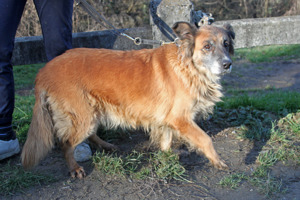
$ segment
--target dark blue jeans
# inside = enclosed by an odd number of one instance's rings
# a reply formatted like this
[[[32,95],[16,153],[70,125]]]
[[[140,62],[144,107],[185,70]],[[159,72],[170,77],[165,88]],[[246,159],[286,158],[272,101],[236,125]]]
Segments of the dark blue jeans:
[[[11,61],[14,44],[14,40],[17,28],[19,24],[26,2],[26,0],[1,0],[0,3],[0,139],[9,139],[11,136],[12,130],[11,126],[14,107],[14,86],[13,71]],[[40,20],[43,34],[44,43],[47,59],[50,60],[66,51],[68,49],[72,48],[72,24],[73,0],[33,0]]]

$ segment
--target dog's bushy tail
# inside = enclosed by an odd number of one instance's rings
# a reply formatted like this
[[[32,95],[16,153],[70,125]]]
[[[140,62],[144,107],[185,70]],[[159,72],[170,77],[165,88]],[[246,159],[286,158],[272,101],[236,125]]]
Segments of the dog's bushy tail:
[[[47,98],[45,93],[40,93],[36,91],[36,100],[33,112],[32,120],[30,126],[27,137],[27,139],[24,145],[21,156],[22,164],[25,169],[29,169],[33,167],[38,164],[41,159],[44,158],[54,145],[53,125],[48,103]]]

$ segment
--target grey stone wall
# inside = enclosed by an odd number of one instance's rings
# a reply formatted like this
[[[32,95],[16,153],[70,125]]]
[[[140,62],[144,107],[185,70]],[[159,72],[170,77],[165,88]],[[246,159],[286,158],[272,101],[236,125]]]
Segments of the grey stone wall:
[[[83,47],[92,48],[103,48],[123,50],[137,49],[148,48],[153,48],[149,45],[141,45],[137,46],[130,40],[122,36],[118,35],[113,31],[94,31],[96,32],[91,32],[73,33],[73,48]],[[15,39],[15,44],[12,61],[13,65],[18,65],[33,64],[38,63],[47,62],[44,47],[43,40],[42,36],[34,36],[32,37],[20,37]],[[118,31],[123,32],[133,37],[137,37],[146,38],[152,39],[151,27],[139,27],[141,28],[122,29]]]
[[[190,0],[151,0],[150,5],[150,24],[152,29],[153,39],[160,41],[173,41],[176,37],[173,32],[171,27],[175,23],[179,21],[184,21],[191,22],[194,9],[193,5]],[[154,46],[157,47],[159,46]]]
[[[225,23],[230,23],[233,27],[236,33],[235,46],[236,48],[240,48],[260,46],[270,45],[293,44],[300,44],[300,15],[295,16],[277,17],[269,18],[247,19],[224,21],[214,22],[215,25],[221,25]]]

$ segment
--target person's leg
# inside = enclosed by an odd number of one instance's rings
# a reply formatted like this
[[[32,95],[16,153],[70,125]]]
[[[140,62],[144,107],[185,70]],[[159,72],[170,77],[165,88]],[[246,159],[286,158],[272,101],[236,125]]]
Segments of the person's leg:
[[[73,4],[73,0],[34,0],[37,11],[41,24],[46,53],[48,61],[52,60],[55,57],[63,53],[67,50],[72,48],[72,22]]]
[[[26,0],[1,0],[0,9],[1,16],[0,19],[0,92],[1,96],[0,101],[0,160],[4,159],[19,152],[19,144],[16,138],[15,134],[12,129],[12,116],[14,108],[14,84],[12,64],[11,63],[12,53],[14,46],[14,40],[16,32],[18,26],[25,6]]]

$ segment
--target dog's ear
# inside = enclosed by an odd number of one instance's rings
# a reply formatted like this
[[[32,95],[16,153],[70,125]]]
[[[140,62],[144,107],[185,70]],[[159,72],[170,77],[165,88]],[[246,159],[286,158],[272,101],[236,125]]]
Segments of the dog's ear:
[[[194,26],[186,22],[176,22],[173,26],[172,28],[176,35],[180,40],[180,42],[176,44],[179,46],[180,46],[181,51],[184,53],[184,58],[188,58],[188,59],[192,58],[193,53],[194,51],[195,37],[197,30],[198,29]]]
[[[223,27],[227,32],[228,34],[231,38],[232,39],[234,40],[235,38],[235,33],[232,26],[228,23],[227,23],[223,25]]]
[[[185,40],[185,39],[189,40],[193,40],[196,33],[197,29],[196,27],[186,22],[176,22],[173,26],[172,28],[174,32],[180,40]]]
[[[233,55],[234,53],[234,49],[233,44],[234,44],[233,40],[235,39],[235,33],[232,26],[229,24],[227,23],[223,25],[223,27],[226,31],[230,39],[229,53]]]

